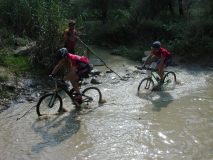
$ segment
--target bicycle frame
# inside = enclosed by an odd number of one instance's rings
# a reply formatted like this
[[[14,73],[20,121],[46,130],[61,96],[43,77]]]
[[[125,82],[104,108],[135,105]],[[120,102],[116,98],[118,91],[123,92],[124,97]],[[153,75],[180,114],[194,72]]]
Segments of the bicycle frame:
[[[157,77],[154,73],[158,71],[157,70],[153,70],[153,68],[149,68],[145,67],[142,69],[145,69],[147,72],[147,76],[148,78],[155,79],[156,82],[158,82]],[[150,73],[149,74],[149,72],[150,72]]]
[[[163,79],[164,83],[162,87],[156,87],[154,81],[154,80],[158,83],[160,79],[158,79],[154,72],[156,72],[159,70],[154,70],[153,68],[143,67],[137,67],[137,69],[143,70],[143,69],[147,71],[147,77],[143,78],[139,84],[138,87],[138,92],[139,94],[147,92],[148,93],[149,91],[153,91],[154,88],[166,90],[168,89],[171,90],[169,89],[174,89],[176,82],[176,76],[174,72],[172,71],[164,71],[165,73]]]
[[[54,82],[55,86],[55,91],[44,94],[39,100],[37,104],[36,111],[38,115],[38,116],[47,115],[57,114],[58,112],[63,111],[63,100],[61,96],[63,96],[58,92],[64,91],[70,98],[76,109],[80,109],[83,106],[88,105],[92,106],[102,102],[102,95],[100,90],[96,87],[92,86],[86,87],[83,89],[81,89],[82,91],[82,99],[78,100],[77,100],[74,98],[76,93],[75,89],[73,88],[70,90],[69,90],[67,85],[62,82],[59,81],[55,78],[51,77]],[[83,83],[83,77],[79,82],[79,87],[81,88],[81,86]]]
[[[55,91],[54,91],[57,96],[60,89],[62,89],[70,98],[73,102],[74,103],[78,106],[80,106],[80,105],[74,98],[70,93],[70,91],[75,89],[73,88],[70,90],[68,90],[68,88],[61,85],[59,85],[61,84],[57,82],[57,79],[56,79],[52,77],[51,77],[55,84]],[[79,81],[79,84],[78,85],[80,89],[83,81],[83,78],[82,77]],[[54,100],[53,101],[54,103]]]

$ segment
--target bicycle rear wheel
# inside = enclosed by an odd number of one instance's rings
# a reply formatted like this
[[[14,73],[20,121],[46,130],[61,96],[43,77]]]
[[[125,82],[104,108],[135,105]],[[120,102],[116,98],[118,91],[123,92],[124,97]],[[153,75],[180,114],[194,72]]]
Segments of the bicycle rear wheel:
[[[176,76],[174,72],[170,71],[169,72],[165,74],[164,79],[164,83],[163,87],[167,90],[170,90],[175,88],[176,82]]]
[[[98,88],[94,87],[87,87],[89,88],[85,88],[82,92],[82,102],[86,104],[87,105],[92,106],[90,107],[95,107],[99,105],[99,103],[101,103],[102,98],[102,94],[100,90]]]
[[[38,116],[47,115],[54,115],[58,113],[62,108],[62,101],[61,97],[57,94],[53,93],[49,93],[45,95],[40,98],[37,104],[36,109]]]
[[[138,88],[138,94],[141,95],[148,93],[149,93],[153,90],[154,86],[154,81],[150,78],[149,77],[142,79],[142,80],[139,85]]]

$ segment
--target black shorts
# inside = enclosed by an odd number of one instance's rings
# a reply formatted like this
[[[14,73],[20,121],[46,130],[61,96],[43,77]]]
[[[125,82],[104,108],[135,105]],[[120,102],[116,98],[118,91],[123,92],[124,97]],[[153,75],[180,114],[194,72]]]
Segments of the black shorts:
[[[90,72],[91,71],[91,67],[88,65],[82,69],[79,70],[75,73],[80,77],[78,78],[82,78],[87,77],[87,76]]]
[[[172,59],[171,57],[170,59],[169,59],[165,61],[164,60],[164,64],[166,65],[166,67],[171,63]],[[161,60],[160,58],[157,62],[157,64],[159,64]]]

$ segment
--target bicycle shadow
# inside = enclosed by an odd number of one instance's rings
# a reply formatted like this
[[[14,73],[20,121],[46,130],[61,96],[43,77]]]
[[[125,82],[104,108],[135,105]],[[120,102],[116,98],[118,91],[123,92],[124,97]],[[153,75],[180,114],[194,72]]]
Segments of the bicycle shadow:
[[[41,152],[45,147],[54,147],[69,138],[73,135],[77,133],[77,132],[80,128],[80,120],[77,120],[76,118],[79,113],[79,111],[77,110],[73,110],[70,112],[65,112],[69,115],[65,116],[63,116],[60,114],[56,116],[48,117],[44,117],[40,118],[32,124],[31,129],[40,134],[43,139],[43,141],[42,141],[37,144],[33,146],[32,145],[31,151],[37,153]]]
[[[156,112],[160,112],[162,108],[167,108],[167,107],[174,99],[170,93],[169,92],[159,91],[154,91],[146,95],[142,96],[137,96],[139,97],[147,100],[150,101],[153,106],[152,109],[152,111]],[[147,106],[151,104],[149,104],[144,105]]]
[[[80,120],[76,119],[78,115],[85,115],[95,111],[98,108],[104,104],[99,104],[98,106],[84,109],[84,110],[76,108],[66,112],[62,112],[57,115],[55,115],[48,117],[44,116],[40,117],[32,124],[31,129],[40,134],[43,139],[43,141],[39,142],[39,143],[33,146],[32,145],[31,151],[37,153],[41,152],[45,147],[54,147],[56,146],[65,140],[70,138],[73,135],[77,133],[80,128]],[[64,114],[68,114],[65,117]]]

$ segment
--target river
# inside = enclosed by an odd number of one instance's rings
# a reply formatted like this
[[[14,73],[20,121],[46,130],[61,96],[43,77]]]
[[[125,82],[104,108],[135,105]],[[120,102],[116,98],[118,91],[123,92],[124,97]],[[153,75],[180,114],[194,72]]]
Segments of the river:
[[[117,159],[127,160],[131,159],[139,160],[143,159],[150,160],[159,160],[163,159],[180,160],[206,160],[213,159],[213,98],[213,77],[212,68],[186,65],[171,66],[166,69],[176,72],[178,83],[174,90],[160,91],[156,91],[146,96],[137,96],[137,88],[140,81],[146,75],[132,72],[135,70],[134,66],[142,63],[136,62],[120,56],[109,56],[110,50],[106,48],[91,46],[91,49],[96,53],[117,73],[122,76],[129,73],[130,77],[127,81],[120,80],[114,73],[106,74],[107,68],[103,66],[97,66],[96,69],[103,72],[104,76],[97,78],[104,83],[98,85],[106,102],[99,107],[95,106],[92,108],[81,111],[76,111],[67,97],[63,98],[64,106],[68,111],[66,113],[49,117],[38,118],[35,108],[18,121],[16,120],[37,103],[19,103],[1,113],[0,126],[0,138],[1,144],[0,155],[0,159],[19,159],[17,160],[39,159],[56,160],[61,159],[84,160],[106,160]]]

